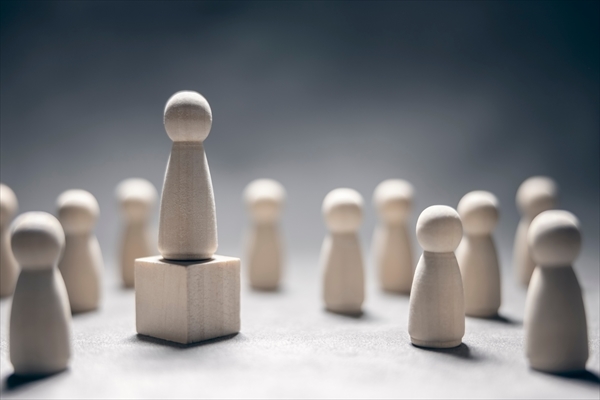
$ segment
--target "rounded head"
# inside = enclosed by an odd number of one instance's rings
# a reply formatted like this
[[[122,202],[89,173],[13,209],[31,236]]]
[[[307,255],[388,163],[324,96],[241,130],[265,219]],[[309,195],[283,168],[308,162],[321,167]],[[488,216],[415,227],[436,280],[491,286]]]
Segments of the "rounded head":
[[[360,226],[362,219],[363,198],[357,191],[347,188],[337,188],[328,193],[323,202],[322,209],[326,224],[329,230],[334,233],[347,233],[356,232]]]
[[[373,202],[382,220],[388,223],[400,223],[405,221],[412,207],[412,203],[414,195],[414,189],[411,183],[404,180],[392,179],[381,182],[376,188],[373,197]]]
[[[198,93],[193,91],[181,91],[174,94],[166,103],[164,114],[164,125],[169,137],[175,142],[201,142],[205,140],[209,134],[212,124],[212,114],[211,109],[206,99]]]
[[[252,218],[258,223],[266,223],[275,222],[279,217],[284,200],[286,195],[284,187],[277,181],[270,179],[258,179],[251,182],[246,186],[243,196]]]
[[[157,191],[153,184],[147,180],[139,178],[130,178],[119,183],[115,191],[116,197],[120,204],[125,218],[131,221],[142,221],[147,219],[157,199]]]
[[[0,226],[4,226],[10,222],[16,213],[18,209],[18,202],[15,194],[10,187],[0,183]]]
[[[496,226],[499,216],[499,203],[497,198],[492,193],[485,191],[473,191],[466,194],[460,201],[457,208],[465,233],[472,235],[486,235],[492,232]]]
[[[13,254],[23,270],[34,270],[51,269],[56,265],[61,255],[64,246],[65,238],[63,230],[58,220],[50,214],[43,212],[29,212],[21,215],[14,221],[11,230],[11,243]]]
[[[518,208],[522,214],[533,218],[541,212],[555,208],[557,205],[558,187],[555,181],[548,177],[540,176],[536,176],[527,179],[519,186],[516,197],[516,203]]]
[[[529,228],[527,237],[533,260],[540,266],[567,266],[572,264],[579,254],[581,246],[581,242],[580,225],[578,220],[572,213],[562,210],[549,210],[541,213],[533,220]]]
[[[94,226],[99,214],[99,206],[97,201],[92,194],[84,190],[75,189],[63,192],[57,199],[58,217],[66,234],[78,234],[90,232]]]
[[[458,246],[462,238],[463,233],[461,220],[459,214],[452,208],[448,206],[438,205],[427,207],[421,214],[417,220],[416,230],[417,238],[424,251],[443,253],[441,252],[453,252]]]

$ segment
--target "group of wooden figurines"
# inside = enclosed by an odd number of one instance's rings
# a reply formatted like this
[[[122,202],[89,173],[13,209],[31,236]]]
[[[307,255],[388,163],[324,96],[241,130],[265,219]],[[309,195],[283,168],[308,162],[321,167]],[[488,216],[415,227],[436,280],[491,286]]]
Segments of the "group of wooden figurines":
[[[212,127],[212,113],[206,99],[196,92],[183,91],[172,96],[165,107],[164,125],[173,142],[161,197],[157,257],[148,222],[158,194],[152,184],[142,179],[129,179],[118,185],[116,192],[126,221],[121,250],[122,279],[126,287],[135,287],[137,333],[185,344],[233,334],[240,330],[240,259],[218,255],[216,211],[211,178],[203,144]],[[460,346],[465,329],[465,315],[484,318],[497,316],[501,303],[500,267],[492,234],[499,217],[497,199],[491,192],[475,191],[464,195],[456,209],[442,205],[427,207],[418,218],[415,236],[424,251],[415,268],[408,224],[414,193],[412,185],[404,180],[387,180],[378,185],[372,198],[380,220],[373,237],[373,252],[382,290],[410,295],[409,334],[414,346],[444,348]],[[10,359],[17,374],[48,374],[65,368],[70,358],[70,314],[97,309],[101,297],[102,253],[92,230],[100,212],[97,201],[88,191],[69,190],[58,197],[58,219],[48,213],[34,212],[22,214],[8,227],[17,210],[16,195],[5,184],[0,187],[1,211],[1,296],[14,294],[10,322]],[[572,266],[580,250],[581,240],[578,219],[567,211],[556,210],[557,186],[550,178],[534,177],[525,181],[517,191],[517,204],[522,214],[515,240],[514,269],[522,284],[529,285],[524,322],[526,353],[532,368],[550,372],[584,371],[588,355],[587,326],[582,294]],[[363,197],[354,189],[340,188],[329,192],[323,202],[322,212],[329,232],[321,250],[324,304],[329,311],[346,314],[361,314],[365,287],[363,260],[358,231],[362,221]],[[281,184],[268,178],[250,182],[243,194],[253,223],[247,239],[245,262],[252,288],[273,291],[280,283],[284,258],[279,223],[286,191]]]
[[[460,200],[457,209],[440,205],[428,207],[420,214],[416,226],[416,235],[423,252],[415,268],[413,262],[411,237],[407,223],[415,191],[409,182],[395,179],[383,181],[374,189],[373,202],[379,216],[379,223],[373,235],[372,250],[381,288],[386,291],[409,295],[408,331],[413,344],[420,347],[447,348],[460,346],[465,330],[465,316],[484,318],[497,318],[501,302],[501,285],[500,266],[492,233],[499,219],[499,202],[491,192],[474,190]],[[555,373],[583,372],[588,356],[587,323],[581,289],[572,266],[580,251],[581,239],[578,219],[568,211],[557,210],[557,185],[551,178],[537,176],[525,180],[517,191],[516,202],[522,217],[516,232],[513,258],[515,273],[520,284],[528,288],[524,322],[526,355],[533,369]],[[346,314],[361,314],[364,299],[365,283],[362,252],[358,232],[362,219],[363,199],[356,190],[340,187],[332,191],[324,198],[322,210],[329,234],[324,241],[321,253],[323,277],[323,298],[328,311]],[[273,180],[258,180],[248,186],[245,196],[256,226],[252,230],[247,253],[251,284],[257,289],[273,289],[277,287],[280,275],[280,247],[275,220],[284,194],[283,186]]]
[[[94,196],[85,190],[67,190],[59,196],[56,203],[57,217],[45,212],[27,212],[17,217],[9,230],[10,223],[19,208],[15,193],[7,186],[0,183],[0,246],[0,293],[3,298],[12,296],[9,333],[9,347],[10,359],[16,373],[22,375],[45,375],[65,369],[71,359],[71,315],[93,311],[100,307],[104,265],[101,249],[93,230],[99,215],[99,206]],[[148,227],[148,217],[157,192],[149,182],[139,179],[132,179],[122,182],[116,190],[126,222],[122,238],[121,265],[124,286],[133,287],[133,268],[134,258],[155,253]]]

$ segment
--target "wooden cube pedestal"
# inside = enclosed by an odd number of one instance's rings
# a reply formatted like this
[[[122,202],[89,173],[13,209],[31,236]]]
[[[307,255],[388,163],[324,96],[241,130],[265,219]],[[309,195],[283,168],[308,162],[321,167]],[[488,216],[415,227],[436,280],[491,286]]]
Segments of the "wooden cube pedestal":
[[[240,258],[214,255],[212,259],[200,261],[178,261],[166,260],[159,256],[135,259],[135,266],[136,330],[141,334],[179,343],[186,344],[207,340],[240,332]]]

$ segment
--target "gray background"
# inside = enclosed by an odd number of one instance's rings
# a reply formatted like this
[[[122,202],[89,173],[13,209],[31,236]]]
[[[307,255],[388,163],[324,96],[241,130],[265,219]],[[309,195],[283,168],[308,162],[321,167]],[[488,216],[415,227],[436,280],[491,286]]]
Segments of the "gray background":
[[[478,188],[492,191],[500,198],[502,215],[496,236],[508,285],[512,285],[511,249],[519,217],[513,201],[519,183],[534,174],[554,176],[561,188],[561,206],[575,213],[582,221],[584,248],[576,267],[584,289],[591,293],[592,342],[597,355],[600,205],[600,77],[599,2],[187,2],[46,2],[1,2],[0,39],[0,179],[17,193],[21,212],[39,210],[53,212],[56,197],[64,190],[82,187],[97,196],[102,214],[96,229],[110,274],[114,272],[120,225],[113,189],[121,179],[135,176],[147,178],[160,190],[171,143],[162,126],[163,106],[171,94],[184,88],[201,92],[213,108],[213,130],[205,143],[217,202],[220,254],[241,255],[242,234],[247,220],[241,200],[242,189],[252,178],[269,177],[281,181],[289,192],[283,224],[291,266],[286,285],[291,289],[303,282],[318,288],[317,258],[324,231],[320,210],[322,199],[333,187],[353,187],[363,194],[367,204],[362,234],[366,247],[377,218],[369,202],[374,188],[384,178],[408,178],[417,188],[413,225],[420,211],[432,204],[456,205],[464,193]],[[294,267],[308,271],[294,282]]]

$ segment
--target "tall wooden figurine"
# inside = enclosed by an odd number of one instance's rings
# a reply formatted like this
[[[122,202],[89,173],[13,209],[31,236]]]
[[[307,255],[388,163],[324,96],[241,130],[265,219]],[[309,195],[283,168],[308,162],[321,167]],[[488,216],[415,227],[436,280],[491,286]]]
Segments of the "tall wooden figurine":
[[[182,91],[173,95],[167,102],[164,113],[164,126],[173,144],[165,176],[161,199],[159,223],[159,250],[162,256],[149,257],[137,259],[135,263],[136,325],[138,333],[184,344],[201,341],[236,333],[240,330],[240,259],[216,255],[217,245],[217,228],[215,202],[209,168],[203,144],[211,129],[212,117],[210,106],[204,97],[194,91]]]

